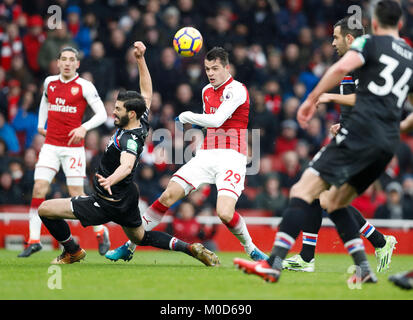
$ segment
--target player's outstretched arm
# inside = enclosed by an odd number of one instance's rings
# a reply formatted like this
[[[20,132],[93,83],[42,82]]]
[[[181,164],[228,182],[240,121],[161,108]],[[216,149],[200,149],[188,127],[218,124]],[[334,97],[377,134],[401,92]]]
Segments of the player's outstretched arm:
[[[356,52],[351,50],[346,53],[342,58],[331,67],[327,71],[314,89],[300,107],[297,114],[297,119],[301,127],[305,129],[307,127],[308,121],[312,118],[314,114],[316,109],[317,103],[321,95],[326,92],[333,88],[339,84],[343,77],[351,71],[362,66],[364,62]]]
[[[356,98],[356,94],[347,94],[347,95],[328,93],[323,93],[320,97],[317,103],[317,104],[326,103],[336,103],[342,105],[350,106],[354,106],[355,104]]]
[[[134,52],[136,60],[138,65],[140,81],[140,91],[146,102],[147,108],[150,109],[153,91],[152,86],[152,81],[150,73],[146,63],[144,55],[146,50],[145,45],[140,41],[136,41],[134,44]]]

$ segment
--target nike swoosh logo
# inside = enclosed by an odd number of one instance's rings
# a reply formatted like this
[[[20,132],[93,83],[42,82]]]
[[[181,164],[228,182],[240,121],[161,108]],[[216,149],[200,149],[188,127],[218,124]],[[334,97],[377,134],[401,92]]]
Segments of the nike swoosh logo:
[[[260,273],[271,274],[269,273],[278,274],[278,272],[274,269],[261,267],[260,265],[257,265],[255,268],[256,271]]]

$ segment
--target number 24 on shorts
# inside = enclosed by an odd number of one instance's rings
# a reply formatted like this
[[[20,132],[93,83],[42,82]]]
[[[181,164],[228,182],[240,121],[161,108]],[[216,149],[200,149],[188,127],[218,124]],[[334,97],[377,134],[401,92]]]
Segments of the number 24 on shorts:
[[[83,165],[81,161],[81,158],[75,159],[77,158],[72,157],[71,159],[70,157],[69,164],[70,162],[70,167],[71,169],[75,169],[75,167],[82,167]]]

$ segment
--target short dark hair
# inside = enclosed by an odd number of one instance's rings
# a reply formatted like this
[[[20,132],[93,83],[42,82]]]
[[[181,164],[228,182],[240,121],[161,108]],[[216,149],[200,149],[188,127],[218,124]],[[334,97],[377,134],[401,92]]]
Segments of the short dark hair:
[[[217,59],[220,59],[223,66],[225,66],[229,64],[229,57],[228,59],[229,54],[228,53],[224,48],[220,47],[215,47],[213,48],[207,52],[205,59],[209,61],[213,61]]]
[[[344,37],[348,34],[352,35],[355,38],[364,35],[365,31],[363,26],[361,22],[353,17],[349,16],[337,21],[333,28],[340,27],[340,31],[342,36]],[[351,21],[349,20],[352,19]]]
[[[397,1],[391,0],[381,0],[376,4],[374,12],[375,17],[378,19],[379,24],[383,27],[396,27],[402,15],[401,5]]]
[[[143,114],[146,110],[147,108],[145,100],[141,94],[136,91],[129,91],[123,90],[118,93],[117,100],[124,102],[124,107],[125,107],[127,111],[134,111],[136,114],[137,119],[139,119]]]
[[[69,46],[67,46],[63,48],[59,51],[58,59],[60,59],[63,52],[69,51],[75,54],[76,59],[79,60],[80,60],[79,52],[76,48]]]

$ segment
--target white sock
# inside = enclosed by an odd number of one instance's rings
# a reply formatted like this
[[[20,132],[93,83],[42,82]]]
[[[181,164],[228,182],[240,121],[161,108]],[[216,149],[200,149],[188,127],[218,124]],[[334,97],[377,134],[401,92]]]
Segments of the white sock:
[[[248,231],[244,218],[236,212],[235,211],[233,219],[227,224],[225,225],[227,226],[229,231],[239,240],[247,254],[250,254],[256,247],[252,241],[252,239]]]
[[[29,239],[32,241],[40,241],[41,229],[42,222],[38,214],[38,210],[33,208],[31,208],[29,212]]]
[[[145,230],[146,231],[150,231],[160,224],[161,221],[163,216],[156,212],[150,207],[142,214],[142,224]]]
[[[103,225],[99,225],[97,226],[93,226],[93,229],[95,233],[97,233],[103,230],[104,229]]]

